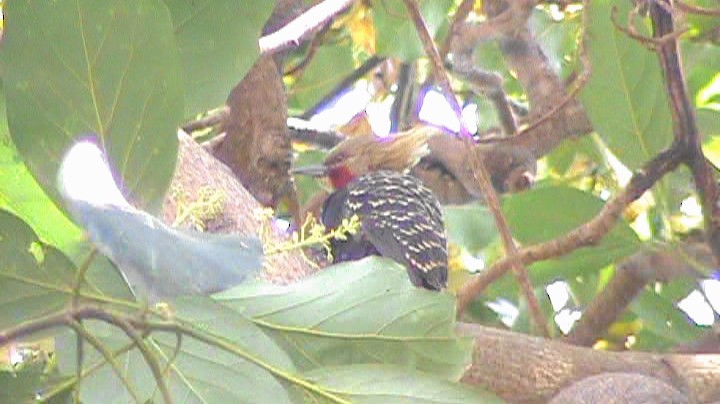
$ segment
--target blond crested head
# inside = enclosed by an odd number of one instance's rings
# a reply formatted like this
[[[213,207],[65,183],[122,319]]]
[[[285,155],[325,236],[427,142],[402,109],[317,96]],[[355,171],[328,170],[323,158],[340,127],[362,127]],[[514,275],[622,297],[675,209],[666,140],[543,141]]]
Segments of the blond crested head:
[[[369,172],[381,170],[388,170],[400,172],[406,172],[416,164],[424,156],[429,152],[427,142],[430,137],[441,131],[431,126],[419,126],[398,134],[384,138],[373,135],[358,135],[348,138],[331,150],[325,161],[325,165],[330,168],[343,167],[350,171],[355,176],[359,176]]]

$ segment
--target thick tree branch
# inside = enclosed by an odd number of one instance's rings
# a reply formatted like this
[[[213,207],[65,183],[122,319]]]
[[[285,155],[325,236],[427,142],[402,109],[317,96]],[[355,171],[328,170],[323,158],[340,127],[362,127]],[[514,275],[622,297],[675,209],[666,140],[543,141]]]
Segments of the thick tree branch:
[[[475,338],[472,364],[462,378],[462,382],[484,386],[504,399],[514,403],[545,403],[564,387],[590,376],[610,372],[623,372],[646,375],[666,383],[701,403],[708,403],[720,399],[720,355],[664,355],[636,352],[611,352],[595,350],[477,325],[460,323],[457,327],[461,334]]]

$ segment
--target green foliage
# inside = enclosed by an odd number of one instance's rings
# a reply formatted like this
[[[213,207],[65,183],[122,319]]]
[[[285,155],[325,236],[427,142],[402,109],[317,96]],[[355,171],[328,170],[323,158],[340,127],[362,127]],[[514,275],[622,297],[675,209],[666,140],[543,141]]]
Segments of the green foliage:
[[[372,257],[359,261],[336,265],[302,283],[300,287],[286,287],[274,285],[244,285],[222,294],[218,299],[222,303],[248,315],[283,346],[300,369],[306,370],[321,366],[336,366],[357,363],[379,363],[408,366],[431,373],[438,377],[452,379],[458,377],[469,358],[470,348],[469,341],[463,341],[455,337],[452,329],[455,315],[452,295],[434,293],[413,287],[407,280],[404,268],[390,260]]]
[[[658,335],[670,340],[673,344],[686,343],[696,340],[702,334],[701,329],[690,324],[686,316],[682,313],[678,311],[673,302],[661,296],[654,291],[650,290],[646,290],[632,302],[630,306],[631,310],[641,318],[647,330],[654,335]]]
[[[290,97],[289,102],[292,107],[304,110],[311,107],[321,100],[325,94],[331,90],[347,76],[352,72],[354,65],[351,46],[348,44],[340,44],[336,46],[327,46],[320,48],[297,82],[292,87],[288,93]]]
[[[231,0],[213,1],[165,0],[164,2],[170,12],[175,36],[180,53],[185,75],[185,104],[186,116],[191,116],[221,105],[227,97],[229,91],[252,67],[259,54],[257,39],[273,8],[274,1],[264,0],[249,0],[239,1]],[[238,22],[238,16],[242,16],[242,22]]]
[[[168,387],[173,397],[184,397],[191,402],[291,402],[282,375],[287,379],[294,370],[294,366],[285,353],[256,326],[239,313],[218,305],[208,298],[195,297],[173,303],[174,319],[187,328],[200,332],[206,337],[215,341],[225,349],[188,337],[179,338],[173,333],[155,333],[148,341],[148,345],[163,367],[172,364],[166,377]],[[120,353],[124,347],[131,346],[131,342],[123,332],[116,328],[110,328],[103,324],[90,324],[91,329],[112,352],[119,352],[115,359],[122,367],[125,384],[133,386],[137,397],[148,398],[157,393],[155,380],[138,349]],[[90,349],[85,349],[84,369],[92,369],[83,383],[81,399],[86,402],[97,402],[108,396],[108,388],[122,402],[132,402],[132,397],[102,356]],[[75,334],[65,333],[58,338],[60,373],[70,376],[75,375]]]
[[[475,252],[480,250],[488,245],[493,240],[497,237],[497,232],[493,218],[487,207],[479,204],[470,204],[459,206],[450,206],[445,208],[444,214],[449,240],[463,246],[469,250]]]
[[[40,5],[30,1],[17,1],[9,3],[4,10],[6,19],[18,23],[8,25],[2,53],[4,86],[7,98],[8,121],[12,138],[29,169],[48,193],[55,196],[54,180],[60,159],[65,151],[77,137],[90,132],[96,133],[109,153],[133,198],[147,206],[157,204],[162,198],[173,172],[177,143],[175,128],[183,113],[182,79],[179,55],[168,10],[158,1],[133,1],[118,0],[102,3],[59,1]]]
[[[80,232],[46,195],[26,167],[10,138],[5,113],[5,98],[0,86],[0,208],[10,211],[24,219],[40,236],[44,241],[60,248],[80,239]]]
[[[503,202],[503,209],[514,237],[522,244],[531,244],[545,242],[562,235],[586,222],[597,214],[603,206],[604,202],[593,195],[574,188],[559,186],[547,186],[507,197]],[[592,246],[581,248],[559,258],[536,262],[530,266],[530,277],[534,285],[544,285],[560,279],[572,279],[578,276],[598,271],[615,262],[635,252],[641,247],[641,243],[635,233],[626,222],[620,221],[604,238]],[[511,275],[506,275],[504,279],[494,284],[491,288],[497,293],[506,294],[517,287]]]
[[[412,61],[421,57],[425,54],[413,22],[409,16],[406,7],[401,0],[376,1],[373,10],[374,21],[377,32],[376,49],[379,54],[388,56],[397,57],[405,61]],[[449,0],[419,1],[420,9],[431,36],[436,36],[443,27],[447,25],[447,13],[453,2]]]
[[[0,267],[0,289],[3,293],[0,303],[0,330],[23,322],[61,310],[67,301],[67,297],[72,289],[75,271],[74,264],[55,248],[42,244],[34,233],[22,220],[6,211],[0,210],[0,255],[3,263]]]
[[[130,199],[149,210],[158,209],[173,173],[177,151],[176,128],[189,117],[219,106],[258,58],[257,40],[275,2],[265,1],[58,0],[51,2],[16,0],[3,3],[4,27],[0,68],[0,335],[23,326],[43,325],[43,319],[69,309],[79,273],[91,249],[84,232],[65,215],[56,190],[57,168],[67,148],[85,133],[96,133]],[[40,328],[31,338],[54,338],[54,356],[47,362],[0,371],[0,402],[25,402],[37,395],[62,403],[78,384],[82,402],[163,400],[147,359],[119,325],[139,321],[147,327],[143,345],[163,374],[169,393],[180,402],[495,402],[495,397],[456,383],[470,359],[471,343],[455,334],[455,299],[449,292],[433,293],[412,287],[402,266],[377,257],[330,267],[286,287],[253,281],[211,297],[185,297],[169,303],[169,312],[135,301],[120,273],[103,256],[92,259],[78,290],[83,304],[91,303],[107,317],[74,323],[64,315],[53,328]],[[515,239],[522,247],[550,241],[593,219],[619,187],[616,164],[608,164],[608,149],[629,169],[634,171],[672,143],[672,120],[657,55],[616,29],[609,18],[615,6],[620,24],[625,26],[630,1],[590,1],[586,43],[592,74],[580,97],[597,134],[565,142],[540,163],[536,189],[504,197],[502,208]],[[545,286],[556,280],[566,281],[571,296],[567,308],[581,309],[594,300],[623,259],[649,245],[656,248],[674,239],[667,217],[681,216],[679,202],[692,194],[686,172],[669,178],[660,193],[655,189],[634,224],[621,219],[600,241],[561,257],[532,264],[528,269],[548,325],[556,315],[545,296]],[[636,338],[632,349],[664,350],[697,338],[701,330],[676,305],[697,286],[697,279],[687,276],[642,291],[618,323]],[[691,41],[681,38],[684,69],[708,159],[720,168],[720,135],[717,82],[720,68],[720,47],[701,38],[717,26],[717,18],[688,16]],[[309,64],[285,82],[291,107],[303,111],[326,97],[367,56],[344,28],[332,25],[311,53],[307,46],[293,56],[298,60],[310,53]],[[363,20],[363,40],[375,40],[377,54],[414,63],[425,54],[402,0],[371,1],[372,20]],[[542,6],[533,10],[528,26],[562,80],[577,72],[580,14],[567,11],[561,19]],[[444,208],[449,239],[463,254],[482,257],[488,266],[502,253],[493,218],[485,206],[474,204]],[[486,324],[497,325],[503,317],[482,304],[497,297],[512,303],[519,312],[512,329],[529,332],[529,313],[510,274],[489,287],[470,311]],[[482,43],[475,54],[477,65],[504,77],[504,91],[520,105],[528,100],[514,72],[508,69],[497,41]],[[432,36],[441,44],[457,0],[418,1]],[[170,243],[187,255],[165,251],[191,282],[211,265],[192,251],[203,243],[202,237],[187,244]],[[472,95],[463,101],[478,101],[481,129],[497,126],[495,109],[483,96]],[[293,163],[299,166],[320,162],[325,153],[305,149]],[[300,199],[305,201],[320,188],[314,179],[299,180]],[[150,230],[132,230],[130,238],[137,244],[151,244]],[[231,266],[242,267],[248,261],[209,253]],[[77,382],[78,336],[82,337],[82,375]],[[635,23],[639,34],[649,34],[648,22],[640,15]],[[421,79],[428,73],[423,62],[418,64]],[[692,2],[710,7],[711,0]]]
[[[631,6],[628,1],[593,1],[588,9],[590,21],[587,34],[590,39],[588,53],[592,67],[592,76],[581,92],[581,98],[594,128],[621,162],[632,170],[636,169],[663,149],[669,147],[672,139],[672,123],[662,75],[656,54],[645,48],[622,32],[615,29],[610,19],[611,9],[616,6],[620,25],[627,25],[626,17]],[[641,26],[637,28],[641,34],[648,34],[647,27]]]

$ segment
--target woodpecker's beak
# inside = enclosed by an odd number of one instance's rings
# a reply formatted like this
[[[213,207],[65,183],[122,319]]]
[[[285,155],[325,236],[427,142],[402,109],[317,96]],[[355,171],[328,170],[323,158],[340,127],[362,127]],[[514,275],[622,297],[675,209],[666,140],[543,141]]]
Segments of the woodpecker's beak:
[[[294,168],[290,170],[290,174],[297,174],[306,175],[314,177],[324,177],[328,175],[328,168],[323,165],[313,165],[309,166],[301,167]]]

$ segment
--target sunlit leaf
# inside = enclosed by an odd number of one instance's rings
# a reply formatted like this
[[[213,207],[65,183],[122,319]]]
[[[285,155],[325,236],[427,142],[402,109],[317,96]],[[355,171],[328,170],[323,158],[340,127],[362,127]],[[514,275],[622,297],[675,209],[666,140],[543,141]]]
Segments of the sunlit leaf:
[[[180,61],[169,13],[160,0],[115,0],[102,2],[61,0],[50,2],[16,1],[5,4],[6,26],[2,51],[3,83],[5,87],[10,133],[20,154],[37,180],[49,194],[56,196],[55,177],[63,153],[81,133],[92,132],[98,133],[133,199],[147,206],[159,203],[170,180],[175,163],[177,146],[176,127],[183,115],[183,94]]]
[[[70,242],[78,241],[81,237],[81,232],[57,207],[53,201],[48,197],[27,169],[20,156],[9,138],[4,137],[7,133],[7,127],[4,118],[4,105],[0,105],[0,138],[5,138],[8,142],[0,142],[0,208],[8,210],[19,216],[30,225],[35,232],[46,242],[60,248],[67,247]],[[0,93],[0,101],[4,99]]]
[[[75,268],[71,261],[55,248],[42,244],[32,230],[20,219],[4,210],[0,210],[0,282],[0,288],[3,292],[0,296],[0,330],[29,320],[56,312],[62,309],[69,300],[74,279]]]
[[[306,370],[321,366],[333,366],[357,363],[378,363],[400,365],[432,373],[440,377],[453,379],[459,376],[469,358],[469,342],[454,336],[454,297],[447,293],[438,293],[416,288],[409,282],[405,269],[392,261],[376,257],[332,266],[307,279],[287,286],[269,285],[244,285],[221,294],[217,298],[224,304],[248,315],[283,346],[300,369]]]

